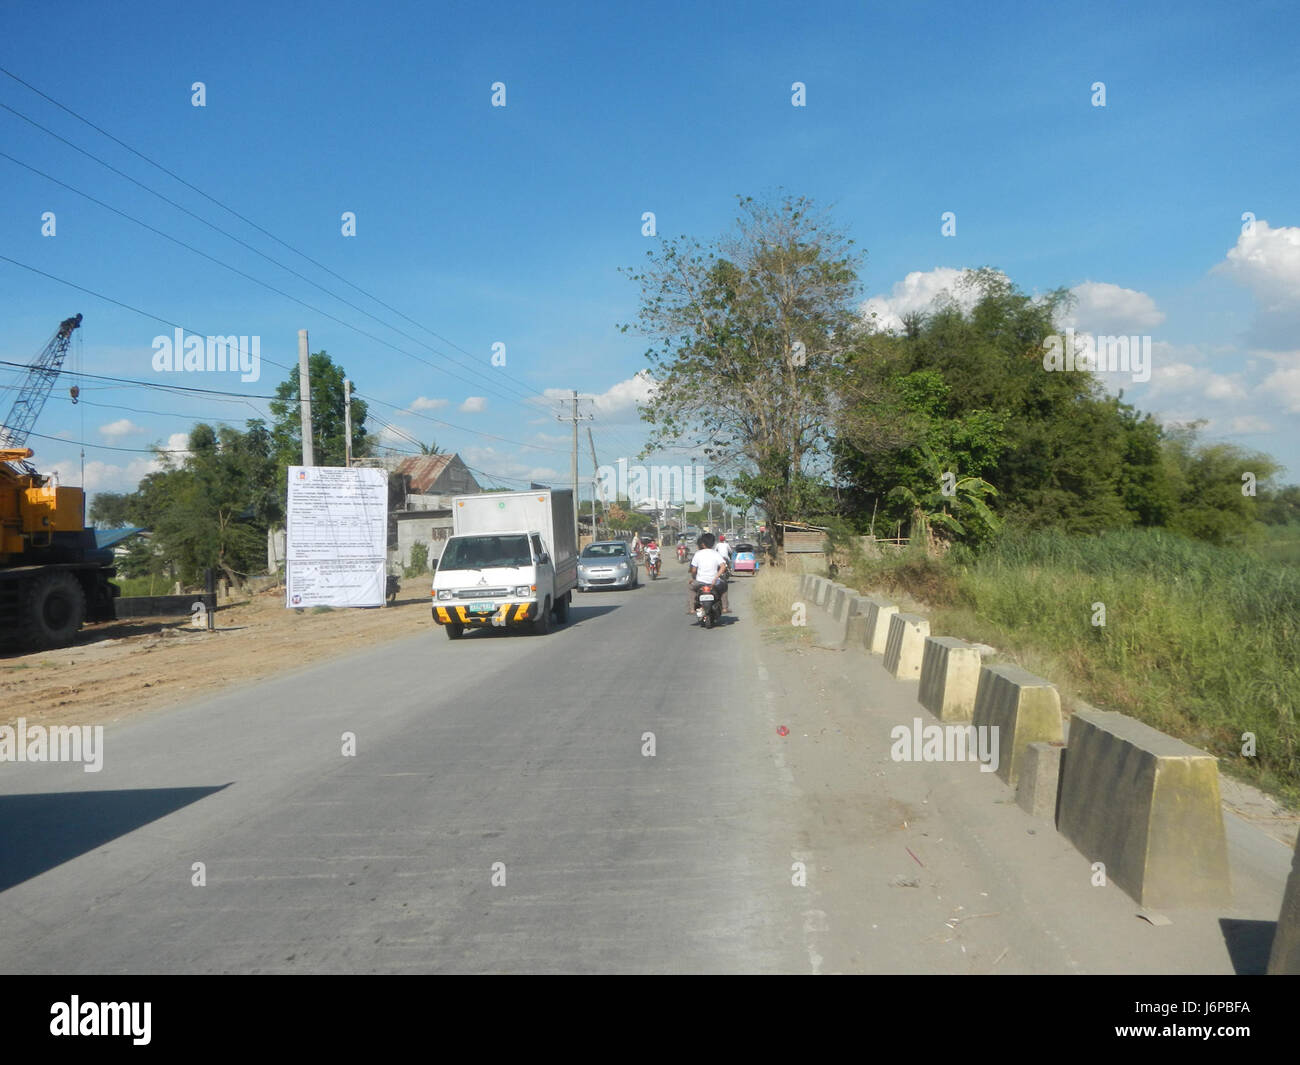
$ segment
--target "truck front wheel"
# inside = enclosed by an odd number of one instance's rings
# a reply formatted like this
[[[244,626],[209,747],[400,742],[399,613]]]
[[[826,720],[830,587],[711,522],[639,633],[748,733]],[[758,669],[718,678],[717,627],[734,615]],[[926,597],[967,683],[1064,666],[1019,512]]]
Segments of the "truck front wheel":
[[[537,616],[534,620],[534,632],[538,635],[545,635],[551,633],[552,623],[552,607],[550,598],[548,596],[540,608]]]
[[[71,645],[84,620],[86,608],[85,594],[73,573],[55,571],[39,577],[28,585],[24,612],[28,630],[24,641],[31,650],[42,650]]]
[[[454,640],[461,638],[464,632],[464,624],[460,622],[449,622],[443,626],[448,638]]]
[[[571,596],[572,592],[568,592],[561,597],[555,609],[555,617],[557,622],[562,625],[568,623]]]

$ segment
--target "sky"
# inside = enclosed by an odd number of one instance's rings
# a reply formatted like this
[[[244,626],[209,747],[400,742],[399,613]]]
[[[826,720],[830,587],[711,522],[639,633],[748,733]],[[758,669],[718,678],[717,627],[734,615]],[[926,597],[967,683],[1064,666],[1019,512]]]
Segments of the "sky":
[[[734,224],[737,195],[802,194],[824,207],[863,253],[859,304],[886,327],[931,303],[969,267],[995,267],[1026,293],[1073,289],[1077,330],[1150,338],[1150,373],[1103,373],[1105,387],[1169,423],[1207,419],[1204,436],[1272,454],[1284,467],[1280,483],[1300,482],[1300,63],[1300,22],[1292,3],[1042,4],[685,3],[625,4],[59,3],[2,6],[0,14],[0,362],[29,364],[66,316],[84,314],[66,366],[81,373],[79,403],[57,385],[30,440],[39,468],[94,491],[130,491],[157,463],[151,446],[179,449],[195,421],[244,425],[296,366],[298,329],[345,368],[384,443],[411,452],[419,441],[456,451],[486,484],[567,483],[572,430],[560,401],[582,394],[580,475],[590,477],[589,426],[601,465],[636,455],[647,435],[637,406],[649,393],[644,338],[618,328],[635,320],[641,290],[622,274],[669,237],[718,238]],[[198,336],[257,336],[261,375],[157,369],[155,341],[179,327]],[[0,388],[11,388],[23,371],[0,364]],[[222,394],[160,391],[160,383]]]

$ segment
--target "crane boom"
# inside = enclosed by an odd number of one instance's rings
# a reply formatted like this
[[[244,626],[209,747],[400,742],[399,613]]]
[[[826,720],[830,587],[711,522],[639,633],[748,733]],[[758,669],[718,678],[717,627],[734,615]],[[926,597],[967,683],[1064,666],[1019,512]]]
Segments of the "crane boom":
[[[81,325],[82,315],[66,318],[33,363],[4,422],[0,426],[0,448],[14,449],[23,447],[58,377],[69,346],[72,333]]]

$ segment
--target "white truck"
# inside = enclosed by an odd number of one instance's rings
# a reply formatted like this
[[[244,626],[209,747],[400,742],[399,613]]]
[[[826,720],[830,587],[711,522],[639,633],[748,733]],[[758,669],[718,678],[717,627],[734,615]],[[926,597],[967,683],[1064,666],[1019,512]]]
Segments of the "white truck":
[[[449,639],[459,639],[469,626],[513,627],[530,626],[538,635],[550,632],[553,618],[562,624],[567,620],[572,594],[577,582],[577,542],[572,489],[542,489],[529,491],[486,493],[454,497],[452,505],[453,531],[437,563],[431,592],[433,620],[444,629]]]

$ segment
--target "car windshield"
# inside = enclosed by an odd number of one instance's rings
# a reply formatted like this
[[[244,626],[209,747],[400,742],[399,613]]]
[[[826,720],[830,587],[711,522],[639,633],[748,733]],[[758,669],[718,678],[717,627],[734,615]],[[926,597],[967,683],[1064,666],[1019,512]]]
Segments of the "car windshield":
[[[523,535],[491,535],[450,539],[439,561],[439,570],[505,568],[528,566],[532,564],[527,537]]]
[[[627,552],[626,544],[618,543],[595,543],[587,546],[582,553],[582,558],[598,558],[621,557],[626,556]]]

